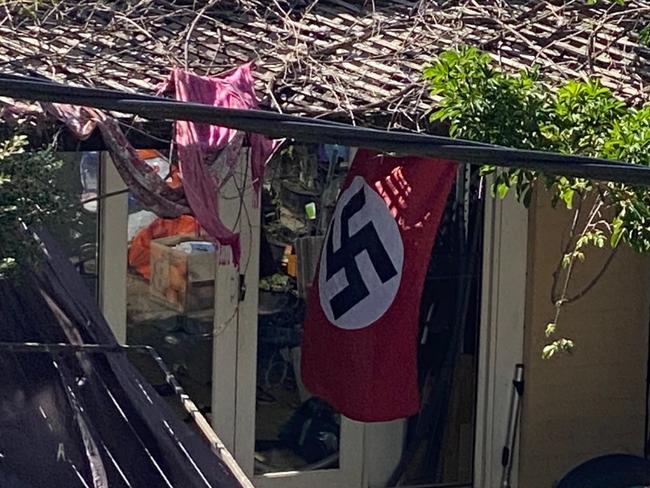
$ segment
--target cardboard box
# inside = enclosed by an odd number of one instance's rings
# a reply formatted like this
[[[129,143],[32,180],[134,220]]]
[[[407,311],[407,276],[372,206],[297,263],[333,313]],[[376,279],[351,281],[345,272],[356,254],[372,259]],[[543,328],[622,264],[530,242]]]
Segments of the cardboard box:
[[[213,308],[214,304],[214,284],[216,261],[215,252],[201,251],[189,253],[173,248],[181,242],[201,240],[193,236],[172,236],[151,241],[150,258],[151,271],[150,288],[150,294],[157,300],[180,312],[189,312]]]

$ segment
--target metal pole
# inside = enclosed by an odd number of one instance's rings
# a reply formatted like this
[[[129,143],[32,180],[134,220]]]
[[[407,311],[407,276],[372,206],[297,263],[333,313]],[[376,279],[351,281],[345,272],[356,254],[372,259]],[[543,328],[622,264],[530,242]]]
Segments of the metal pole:
[[[505,442],[502,452],[502,475],[501,488],[511,488],[511,476],[513,464],[513,456],[515,445],[519,420],[520,407],[524,389],[524,380],[523,376],[524,368],[523,364],[516,364],[515,369],[509,413],[508,424]]]

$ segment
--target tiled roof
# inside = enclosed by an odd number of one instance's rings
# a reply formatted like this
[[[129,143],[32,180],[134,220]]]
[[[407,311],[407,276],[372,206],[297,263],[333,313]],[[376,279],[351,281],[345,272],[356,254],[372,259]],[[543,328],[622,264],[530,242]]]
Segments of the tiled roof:
[[[650,1],[597,1],[594,6],[578,0],[557,1],[397,0],[52,0],[39,1],[9,0],[0,3],[0,72],[42,75],[79,84],[151,93],[174,66],[185,66],[199,74],[216,74],[250,59],[257,60],[257,90],[270,106],[288,113],[302,113],[314,116],[336,116],[357,121],[380,115],[383,124],[417,127],[432,102],[421,80],[421,67],[444,49],[466,44],[482,47],[507,69],[517,69],[538,63],[549,80],[594,75],[632,104],[646,101],[645,81],[650,80],[650,50],[640,45],[639,34],[650,20]]]

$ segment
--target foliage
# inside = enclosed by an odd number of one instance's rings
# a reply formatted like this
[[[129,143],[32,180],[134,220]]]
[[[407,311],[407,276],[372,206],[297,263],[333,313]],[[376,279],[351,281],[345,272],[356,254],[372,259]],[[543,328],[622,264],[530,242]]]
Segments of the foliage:
[[[259,286],[259,290],[270,291],[275,291],[284,292],[288,288],[289,282],[289,276],[281,273],[276,273],[272,275],[260,279]]]
[[[556,89],[541,81],[539,70],[535,68],[514,74],[505,73],[494,66],[489,56],[472,47],[442,53],[423,73],[433,96],[440,100],[431,114],[431,120],[447,122],[451,136],[519,148],[543,150],[606,158],[650,166],[650,107],[636,109],[628,106],[597,80],[569,81]],[[546,337],[554,338],[562,307],[582,297],[592,288],[608,267],[619,244],[623,243],[639,252],[650,252],[650,193],[646,188],[553,175],[518,169],[497,170],[494,166],[484,166],[481,173],[494,175],[493,193],[503,199],[512,189],[520,201],[528,207],[534,186],[542,185],[550,192],[554,207],[560,203],[573,213],[565,248],[555,270],[551,297],[556,314],[546,327]],[[584,260],[589,248],[609,248],[610,255],[589,283],[576,291],[572,276],[576,265]],[[559,338],[544,348],[543,357],[550,357],[561,351],[569,351],[574,347],[571,339]]]
[[[56,191],[56,175],[62,163],[56,156],[53,145],[34,151],[27,151],[27,137],[16,133],[10,133],[4,140],[0,140],[0,279],[16,269],[17,264],[33,259],[35,248],[24,237],[23,227],[59,221],[66,219],[70,208],[64,195]]]
[[[650,24],[643,26],[643,28],[638,32],[639,38],[639,44],[640,44],[645,47],[649,47],[650,45]]]

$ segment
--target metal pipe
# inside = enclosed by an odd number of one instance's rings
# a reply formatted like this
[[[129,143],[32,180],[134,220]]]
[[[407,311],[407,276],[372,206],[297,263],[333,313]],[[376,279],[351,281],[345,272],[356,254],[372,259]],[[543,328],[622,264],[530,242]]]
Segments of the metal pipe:
[[[630,184],[650,185],[650,167],[588,157],[510,148],[433,135],[363,128],[341,123],[258,110],[239,110],[194,103],[180,102],[161,97],[133,94],[111,90],[102,90],[64,85],[40,80],[22,79],[0,75],[0,94],[20,99],[86,106],[133,114],[156,119],[186,120],[220,125],[236,129],[263,134],[275,138],[292,137],[303,142],[340,144],[356,147],[363,147],[380,151],[448,159],[467,164],[493,164],[505,167],[524,168],[553,174],[612,181]]]
[[[501,488],[511,488],[511,477],[515,445],[516,441],[521,401],[524,389],[524,378],[523,376],[524,368],[523,364],[516,364],[515,369],[509,412],[508,424],[505,442],[502,452],[502,475]]]

